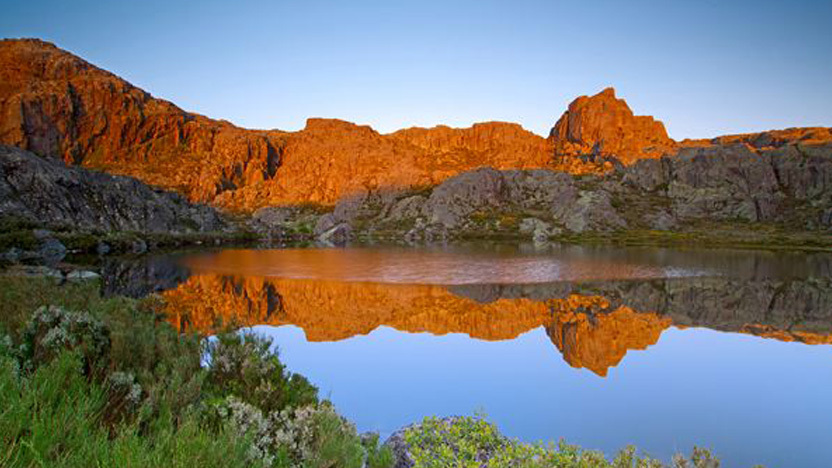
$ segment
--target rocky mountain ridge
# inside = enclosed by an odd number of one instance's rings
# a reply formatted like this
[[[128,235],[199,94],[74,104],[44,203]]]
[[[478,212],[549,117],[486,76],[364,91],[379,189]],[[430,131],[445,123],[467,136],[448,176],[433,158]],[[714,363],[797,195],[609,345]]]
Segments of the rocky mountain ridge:
[[[564,235],[634,231],[663,232],[681,232],[715,223],[723,223],[738,231],[767,226],[780,232],[805,231],[827,236],[832,230],[832,143],[808,145],[786,141],[755,146],[738,141],[724,144],[682,148],[673,156],[640,160],[628,166],[619,166],[608,174],[577,177],[565,173],[546,170],[499,170],[485,168],[459,174],[428,190],[414,191],[372,191],[345,198],[317,222],[316,234],[338,241],[357,235],[390,235],[408,240],[429,240],[500,235],[544,240]],[[258,211],[258,218],[270,209]]]
[[[332,119],[309,119],[305,128],[297,132],[241,129],[229,123],[186,112],[69,53],[41,40],[0,40],[0,141],[70,163],[135,177],[149,184],[179,191],[192,201],[209,203],[227,210],[249,212],[265,206],[309,204],[333,206],[338,200],[365,192],[410,190],[437,185],[461,173],[483,167],[499,169],[551,169],[576,174],[600,174],[637,161],[672,155],[691,146],[720,148],[736,144],[757,148],[800,142],[803,146],[832,142],[829,129],[794,129],[679,143],[670,139],[661,123],[647,116],[636,116],[610,87],[595,96],[576,98],[545,139],[515,124],[491,122],[460,129],[446,127],[414,128],[383,135],[368,127]]]
[[[0,144],[0,217],[17,217],[33,222],[56,226],[64,226],[77,230],[114,232],[119,231],[158,233],[182,233],[220,230],[227,225],[217,212],[209,206],[191,204],[178,194],[152,188],[132,178],[91,171],[76,167],[68,167],[61,161],[42,158],[30,152]]]

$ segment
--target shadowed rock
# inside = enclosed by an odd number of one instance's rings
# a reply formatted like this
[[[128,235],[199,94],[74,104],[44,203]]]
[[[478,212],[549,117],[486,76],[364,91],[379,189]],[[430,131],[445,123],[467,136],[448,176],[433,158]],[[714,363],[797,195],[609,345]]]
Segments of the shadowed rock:
[[[226,225],[213,208],[189,203],[178,194],[152,188],[130,177],[116,176],[74,167],[67,167],[60,161],[42,158],[32,153],[0,144],[0,216],[6,215],[24,218],[47,225],[68,227],[83,230],[159,232],[185,232],[219,230]]]

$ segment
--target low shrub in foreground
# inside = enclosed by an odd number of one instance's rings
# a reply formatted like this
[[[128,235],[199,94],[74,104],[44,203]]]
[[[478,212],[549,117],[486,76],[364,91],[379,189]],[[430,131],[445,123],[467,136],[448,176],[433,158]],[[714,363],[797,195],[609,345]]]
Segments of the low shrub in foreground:
[[[176,423],[169,412],[155,419],[152,431],[141,431],[134,425],[125,425],[114,435],[101,424],[101,413],[107,402],[107,391],[100,385],[88,380],[82,373],[83,359],[77,352],[65,351],[30,374],[22,375],[14,358],[0,355],[0,401],[4,402],[0,416],[0,467],[30,467],[37,466],[60,467],[107,466],[233,467],[249,465],[248,440],[228,430],[209,432],[203,430],[196,415],[186,414]]]
[[[415,468],[442,468],[452,466],[462,468],[504,468],[664,468],[665,464],[648,456],[638,456],[634,447],[626,447],[611,462],[602,452],[582,449],[562,442],[556,445],[528,444],[501,435],[493,424],[480,417],[455,417],[442,419],[428,416],[420,424],[404,430],[404,441]],[[673,468],[719,468],[719,460],[715,458],[706,449],[694,448],[691,459],[678,455],[673,460]]]

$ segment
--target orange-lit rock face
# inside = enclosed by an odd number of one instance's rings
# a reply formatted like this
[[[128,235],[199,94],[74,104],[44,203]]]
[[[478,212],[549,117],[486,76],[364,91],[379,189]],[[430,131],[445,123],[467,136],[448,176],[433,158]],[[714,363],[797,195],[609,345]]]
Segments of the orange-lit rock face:
[[[304,130],[289,135],[281,155],[281,165],[274,180],[246,186],[238,190],[226,192],[216,200],[217,204],[228,208],[245,210],[269,205],[311,203],[331,205],[344,196],[366,191],[382,189],[405,189],[435,185],[458,173],[483,166],[506,168],[545,168],[551,158],[550,147],[546,140],[514,124],[502,123],[477,124],[470,128],[454,129],[443,127],[405,130],[383,136],[369,127],[332,119],[309,119]]]
[[[331,119],[309,119],[306,129],[294,133],[240,129],[232,124],[188,113],[48,43],[34,40],[5,40],[0,43],[0,143],[9,144],[74,163],[136,177],[145,182],[183,192],[192,200],[212,203],[234,210],[250,211],[261,206],[304,203],[334,204],[341,196],[378,187],[395,189],[434,185],[457,173],[487,165],[502,168],[546,167],[551,159],[551,146],[545,139],[514,124],[484,123],[463,130],[445,127],[406,130],[383,136],[368,127]]]
[[[647,116],[635,116],[624,101],[616,98],[611,88],[591,97],[583,96],[572,102],[546,139],[511,123],[488,122],[461,129],[443,127],[405,129],[385,136],[368,127],[332,119],[309,119],[306,128],[298,132],[251,130],[184,111],[169,102],[155,98],[118,77],[48,43],[36,40],[1,40],[0,45],[0,142],[70,162],[115,173],[133,176],[145,182],[181,192],[193,201],[206,202],[235,211],[251,211],[264,206],[310,203],[332,206],[342,197],[367,190],[399,190],[438,184],[451,176],[485,166],[501,169],[545,168],[579,174],[606,172],[612,168],[611,157],[627,165],[637,160],[675,153],[680,146],[722,145],[738,142],[757,148],[794,141],[817,143],[832,141],[830,129],[793,129],[704,140],[688,140],[679,145],[669,138],[662,123]]]
[[[565,159],[579,155],[614,156],[626,165],[643,158],[653,158],[672,153],[675,148],[675,142],[669,138],[663,124],[649,116],[635,116],[623,99],[617,99],[613,88],[608,88],[593,97],[581,96],[570,104],[566,113],[558,120],[549,137],[555,148],[555,154]]]
[[[548,140],[525,130],[517,124],[489,122],[462,129],[445,127],[413,128],[383,136],[368,127],[331,119],[309,119],[305,129],[294,133],[240,129],[232,124],[188,113],[133,86],[118,77],[48,43],[35,40],[3,40],[0,45],[0,141],[70,162],[139,178],[147,183],[181,191],[194,201],[208,202],[237,211],[249,211],[263,206],[305,203],[332,205],[341,197],[360,191],[379,189],[402,189],[434,185],[458,173],[485,166],[502,169],[525,168],[550,168],[582,173],[605,170],[597,164],[570,157],[553,158],[554,148],[566,145],[559,136]],[[601,137],[605,153],[625,147],[628,160],[638,157],[636,149],[650,134],[647,123],[633,126],[630,122],[653,120],[633,117],[622,100],[609,108],[610,116],[598,114],[595,97],[579,99],[561,121],[574,124],[557,126],[553,134],[569,139],[567,146],[591,145]],[[635,136],[611,137],[621,130],[637,129]]]
[[[157,99],[121,79],[47,43],[34,40],[2,40],[0,44],[0,142],[21,147],[42,155],[59,157],[68,162],[134,176],[148,183],[178,190],[197,201],[209,201],[222,191],[272,178],[278,165],[283,133],[244,130],[222,121],[217,121],[183,111],[167,101]]]

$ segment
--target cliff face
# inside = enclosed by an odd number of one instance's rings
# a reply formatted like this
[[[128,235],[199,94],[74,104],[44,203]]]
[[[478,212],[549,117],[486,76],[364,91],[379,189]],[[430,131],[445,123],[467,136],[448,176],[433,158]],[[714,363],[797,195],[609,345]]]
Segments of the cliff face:
[[[47,43],[36,40],[3,40],[0,44],[0,143],[18,146],[44,156],[58,157],[69,163],[136,177],[150,184],[178,190],[192,200],[211,203],[234,210],[247,211],[269,205],[312,203],[331,205],[344,195],[376,188],[407,188],[433,185],[456,173],[484,165],[499,167],[538,167],[547,165],[552,156],[548,141],[514,124],[488,123],[465,129],[440,128],[407,130],[383,136],[370,128],[332,119],[309,119],[305,130],[293,133],[242,129],[230,124],[183,111],[171,103],[156,98],[121,79]]]
[[[614,157],[627,165],[641,158],[653,158],[672,153],[676,144],[667,134],[663,124],[649,116],[635,116],[624,100],[616,98],[614,88],[607,88],[593,97],[581,96],[573,101],[551,131],[549,139],[553,145],[556,157],[567,161],[572,158],[584,156],[602,163],[604,158]]]
[[[185,112],[169,102],[155,98],[114,75],[98,68],[50,44],[36,40],[2,40],[0,44],[0,142],[26,149],[43,156],[58,157],[69,163],[136,177],[147,183],[178,190],[194,201],[208,202],[223,191],[273,177],[278,164],[282,133],[244,130],[227,123]]]
[[[212,207],[190,204],[179,194],[153,189],[133,178],[111,175],[76,167],[66,167],[62,161],[46,159],[15,147],[0,145],[0,217],[24,218],[32,222],[53,227],[66,227],[78,230],[121,231],[156,233],[179,233],[220,230],[226,224]]]
[[[405,190],[435,185],[459,173],[486,166],[501,169],[546,168],[580,174],[611,171],[616,160],[627,165],[640,159],[675,153],[680,146],[710,146],[720,148],[738,143],[749,146],[799,141],[808,144],[832,140],[828,129],[805,129],[729,137],[678,144],[668,137],[661,123],[645,116],[635,116],[611,88],[593,96],[576,98],[545,140],[515,124],[491,122],[460,129],[445,127],[405,129],[385,136],[367,127],[331,119],[309,119],[306,128],[298,132],[248,130],[182,110],[53,45],[37,40],[4,40],[0,42],[0,143],[12,145],[71,163],[135,177],[147,183],[179,191],[193,201],[206,202],[236,211],[251,211],[264,206],[313,203],[332,206],[341,198],[372,190]]]

